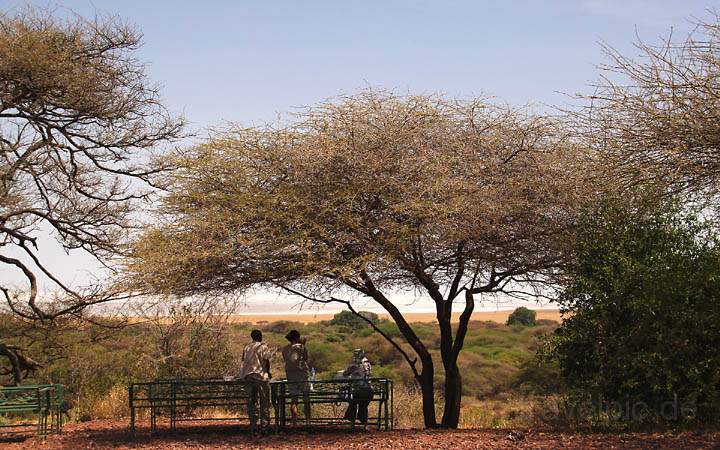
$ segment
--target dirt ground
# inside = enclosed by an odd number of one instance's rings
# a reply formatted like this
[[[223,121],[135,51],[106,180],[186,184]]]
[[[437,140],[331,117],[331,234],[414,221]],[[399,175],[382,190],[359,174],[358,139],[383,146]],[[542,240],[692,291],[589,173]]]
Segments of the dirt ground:
[[[675,449],[720,448],[720,433],[608,434],[575,434],[527,430],[523,431],[499,430],[466,430],[444,431],[400,430],[389,432],[373,431],[361,432],[339,431],[327,431],[320,433],[293,431],[277,434],[250,436],[246,430],[230,426],[196,427],[181,429],[174,433],[161,431],[152,436],[146,433],[140,433],[134,439],[129,436],[127,421],[93,421],[80,424],[68,424],[61,435],[50,435],[45,442],[39,442],[32,438],[19,442],[0,441],[0,448],[10,450],[34,448],[41,449],[126,449],[135,448],[158,449],[187,449],[191,448],[216,449],[389,449],[397,450],[410,449],[554,449]]]

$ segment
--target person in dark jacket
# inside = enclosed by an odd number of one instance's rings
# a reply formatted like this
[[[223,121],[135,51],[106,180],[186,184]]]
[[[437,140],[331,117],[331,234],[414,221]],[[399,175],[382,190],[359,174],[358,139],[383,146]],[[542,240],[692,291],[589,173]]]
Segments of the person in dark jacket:
[[[345,413],[344,418],[352,423],[354,429],[356,420],[358,420],[366,427],[368,419],[368,407],[373,397],[373,392],[369,381],[372,369],[369,361],[365,356],[363,349],[354,349],[352,361],[342,375],[347,379],[352,380],[350,384],[350,398],[348,402],[348,407]]]

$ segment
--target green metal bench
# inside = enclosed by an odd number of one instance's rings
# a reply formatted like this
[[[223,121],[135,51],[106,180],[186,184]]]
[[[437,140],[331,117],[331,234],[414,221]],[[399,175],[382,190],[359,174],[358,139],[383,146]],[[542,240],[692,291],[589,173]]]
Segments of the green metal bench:
[[[47,385],[29,385],[0,388],[0,415],[6,419],[10,419],[11,423],[0,425],[0,433],[7,435],[22,434],[35,427],[37,437],[44,437],[50,433],[62,433],[62,415],[61,406],[63,402],[63,386],[55,384]],[[16,416],[26,421],[14,422]],[[31,416],[35,420],[32,422],[26,422]]]
[[[243,380],[207,379],[174,379],[130,384],[129,389],[130,425],[131,434],[135,434],[139,410],[149,410],[150,432],[156,432],[158,428],[158,417],[164,417],[168,420],[170,430],[176,430],[178,422],[191,421],[237,421],[249,419],[247,407],[251,384]],[[270,382],[271,394],[271,409],[274,413],[275,426],[278,431],[287,427],[287,410],[292,401],[294,384],[307,385],[306,394],[300,394],[299,400],[307,399],[311,407],[310,425],[335,426],[354,425],[347,421],[336,410],[331,414],[318,413],[319,407],[312,413],[312,405],[331,405],[333,410],[344,409],[347,404],[354,380],[333,380],[298,383],[282,380]],[[382,378],[368,379],[373,394],[368,422],[380,429],[391,430],[393,426],[393,384],[391,380]],[[226,408],[236,414],[232,417],[199,417],[197,411],[204,408]]]
[[[176,430],[178,422],[187,421],[223,421],[247,419],[247,404],[250,393],[249,384],[242,380],[206,379],[173,379],[131,384],[129,388],[130,428],[132,435],[136,430],[137,411],[143,409],[150,410],[150,427],[151,433],[157,431],[157,420],[160,415],[169,418],[170,430]],[[194,413],[201,408],[226,408],[240,415],[233,417],[214,418],[204,417],[199,417]]]
[[[275,410],[275,421],[278,429],[284,429],[287,425],[287,411],[292,402],[293,397],[297,397],[299,409],[304,401],[308,401],[310,405],[310,419],[304,423],[311,425],[336,426],[356,425],[342,418],[342,414],[352,394],[352,385],[358,381],[340,379],[338,380],[326,380],[307,382],[292,382],[285,380],[278,381],[271,383],[272,403]],[[374,424],[378,430],[383,429],[387,431],[393,429],[393,384],[392,380],[381,378],[368,379],[373,395],[370,401],[368,424]],[[312,405],[328,405],[331,411],[320,412]]]

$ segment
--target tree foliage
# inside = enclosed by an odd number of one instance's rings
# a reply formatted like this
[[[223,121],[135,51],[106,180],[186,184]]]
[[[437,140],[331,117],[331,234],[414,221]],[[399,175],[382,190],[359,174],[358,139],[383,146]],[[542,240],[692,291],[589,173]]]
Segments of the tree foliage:
[[[584,97],[588,100],[585,110],[575,116],[581,119],[580,131],[587,139],[588,143],[603,154],[608,168],[621,175],[627,184],[634,185],[651,183],[669,186],[675,192],[690,190],[717,193],[720,170],[720,130],[717,119],[720,108],[720,25],[717,15],[714,22],[698,23],[694,31],[683,40],[677,40],[671,35],[658,46],[639,41],[635,45],[639,52],[638,56],[623,55],[609,46],[603,46],[609,62],[601,66],[603,73],[593,95]]]
[[[138,289],[185,296],[234,292],[252,285],[276,286],[305,300],[350,303],[354,296],[368,297],[386,310],[398,326],[405,342],[391,341],[404,356],[423,389],[426,426],[437,426],[434,410],[434,362],[428,348],[399,311],[392,297],[398,290],[417,289],[435,302],[441,337],[441,357],[445,374],[443,426],[458,426],[461,380],[457,363],[477,294],[519,293],[518,286],[532,286],[552,278],[564,255],[564,234],[571,225],[577,205],[587,198],[580,155],[553,120],[480,100],[454,101],[434,96],[402,96],[370,90],[304,110],[290,124],[256,128],[234,127],[171,161],[182,168],[169,180],[170,192],[160,211],[159,225],[146,231],[126,265]],[[458,327],[454,331],[449,320],[457,300],[465,303]]]
[[[714,229],[694,214],[684,211],[676,205],[631,204],[626,201],[605,203],[587,214],[582,224],[582,239],[578,239],[577,260],[567,268],[569,281],[559,301],[566,313],[565,320],[550,341],[551,356],[559,362],[564,383],[576,393],[601,404],[595,406],[628,405],[608,412],[627,422],[660,421],[676,422],[694,419],[712,421],[720,417],[720,353],[716,344],[720,338],[720,253]]]
[[[367,311],[360,311],[356,314],[348,310],[343,310],[333,316],[330,322],[331,325],[341,325],[354,330],[366,328],[370,326],[369,322],[376,324],[379,322],[379,316],[375,313]]]
[[[65,250],[81,249],[104,261],[114,254],[130,228],[129,214],[147,192],[138,188],[160,169],[152,164],[148,150],[179,135],[181,122],[169,116],[160,103],[157,89],[148,83],[142,66],[132,54],[140,43],[139,33],[115,18],[88,20],[79,17],[63,20],[46,12],[31,9],[14,15],[0,15],[0,250],[0,262],[8,269],[15,269],[27,279],[30,288],[13,297],[7,287],[2,288],[7,304],[17,314],[27,318],[47,319],[82,309],[88,303],[104,300],[105,292],[77,292],[55,277],[45,266],[39,253],[37,237],[41,227],[48,226]],[[66,293],[68,302],[51,311],[38,304],[38,273],[43,273]],[[25,258],[21,259],[8,256],[11,246]]]
[[[4,283],[0,287],[5,307],[25,320],[47,322],[64,315],[79,315],[87,306],[122,298],[125,292],[90,281],[86,286],[72,286],[57,276],[45,261],[39,239],[49,232],[66,251],[82,250],[107,265],[133,228],[132,213],[150,191],[154,175],[164,168],[153,161],[151,149],[179,137],[182,121],[169,115],[160,102],[157,88],[148,82],[143,65],[137,61],[134,52],[140,45],[140,33],[113,16],[89,20],[76,16],[60,18],[49,11],[29,8],[13,14],[0,14],[0,268],[27,281],[25,288]],[[52,284],[48,290],[57,289],[58,295],[48,294],[40,299],[41,279]]]
[[[518,307],[510,314],[507,320],[507,325],[513,325],[536,326],[536,312],[525,307]]]

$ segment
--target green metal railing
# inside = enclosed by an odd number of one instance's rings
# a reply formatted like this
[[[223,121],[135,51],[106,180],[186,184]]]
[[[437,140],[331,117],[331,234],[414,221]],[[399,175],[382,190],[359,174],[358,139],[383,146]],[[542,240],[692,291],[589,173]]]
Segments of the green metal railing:
[[[393,411],[394,407],[393,384],[391,380],[383,378],[373,378],[360,382],[356,380],[323,380],[308,382],[293,382],[285,380],[271,383],[272,395],[272,403],[274,408],[276,425],[279,430],[287,427],[289,407],[295,398],[298,405],[298,413],[305,413],[304,402],[309,402],[310,417],[304,417],[299,422],[307,426],[321,425],[326,426],[346,426],[355,427],[358,421],[350,421],[343,418],[343,413],[350,402],[357,401],[355,397],[359,383],[367,383],[373,394],[364,400],[369,404],[369,413],[367,419],[367,424],[375,425],[378,430],[383,429],[387,431],[393,429]]]
[[[247,414],[242,414],[246,409],[249,393],[249,386],[244,381],[216,379],[207,380],[195,379],[173,379],[131,384],[129,388],[130,423],[131,433],[135,433],[137,414],[138,409],[147,409],[150,413],[150,428],[152,432],[157,431],[157,419],[161,416],[168,417],[171,430],[176,429],[178,422],[187,421],[214,420],[239,420],[247,418]],[[193,412],[203,408],[225,408],[237,413],[238,417],[211,418],[197,417]]]
[[[56,384],[44,384],[42,385],[30,385],[7,387],[0,387],[0,415],[5,423],[0,424],[0,434],[7,435],[23,434],[34,428],[38,437],[44,437],[50,433],[62,433],[62,410],[64,386]]]
[[[150,432],[158,430],[158,418],[163,417],[167,419],[171,430],[176,430],[178,422],[191,421],[249,421],[248,402],[251,392],[251,384],[243,380],[229,379],[172,379],[130,384],[129,388],[130,432],[135,434],[140,410],[149,410]],[[282,380],[270,382],[271,398],[270,408],[277,431],[288,426],[287,412],[295,396],[301,406],[306,400],[310,406],[310,416],[304,424],[314,426],[355,425],[342,418],[342,413],[352,397],[357,381],[349,380],[330,380],[307,382],[291,382]],[[367,380],[373,394],[369,401],[370,405],[368,423],[380,429],[390,430],[393,426],[393,385],[391,380],[376,378]],[[231,413],[231,417],[202,417],[207,408],[221,408]],[[302,392],[298,397],[295,392]]]

